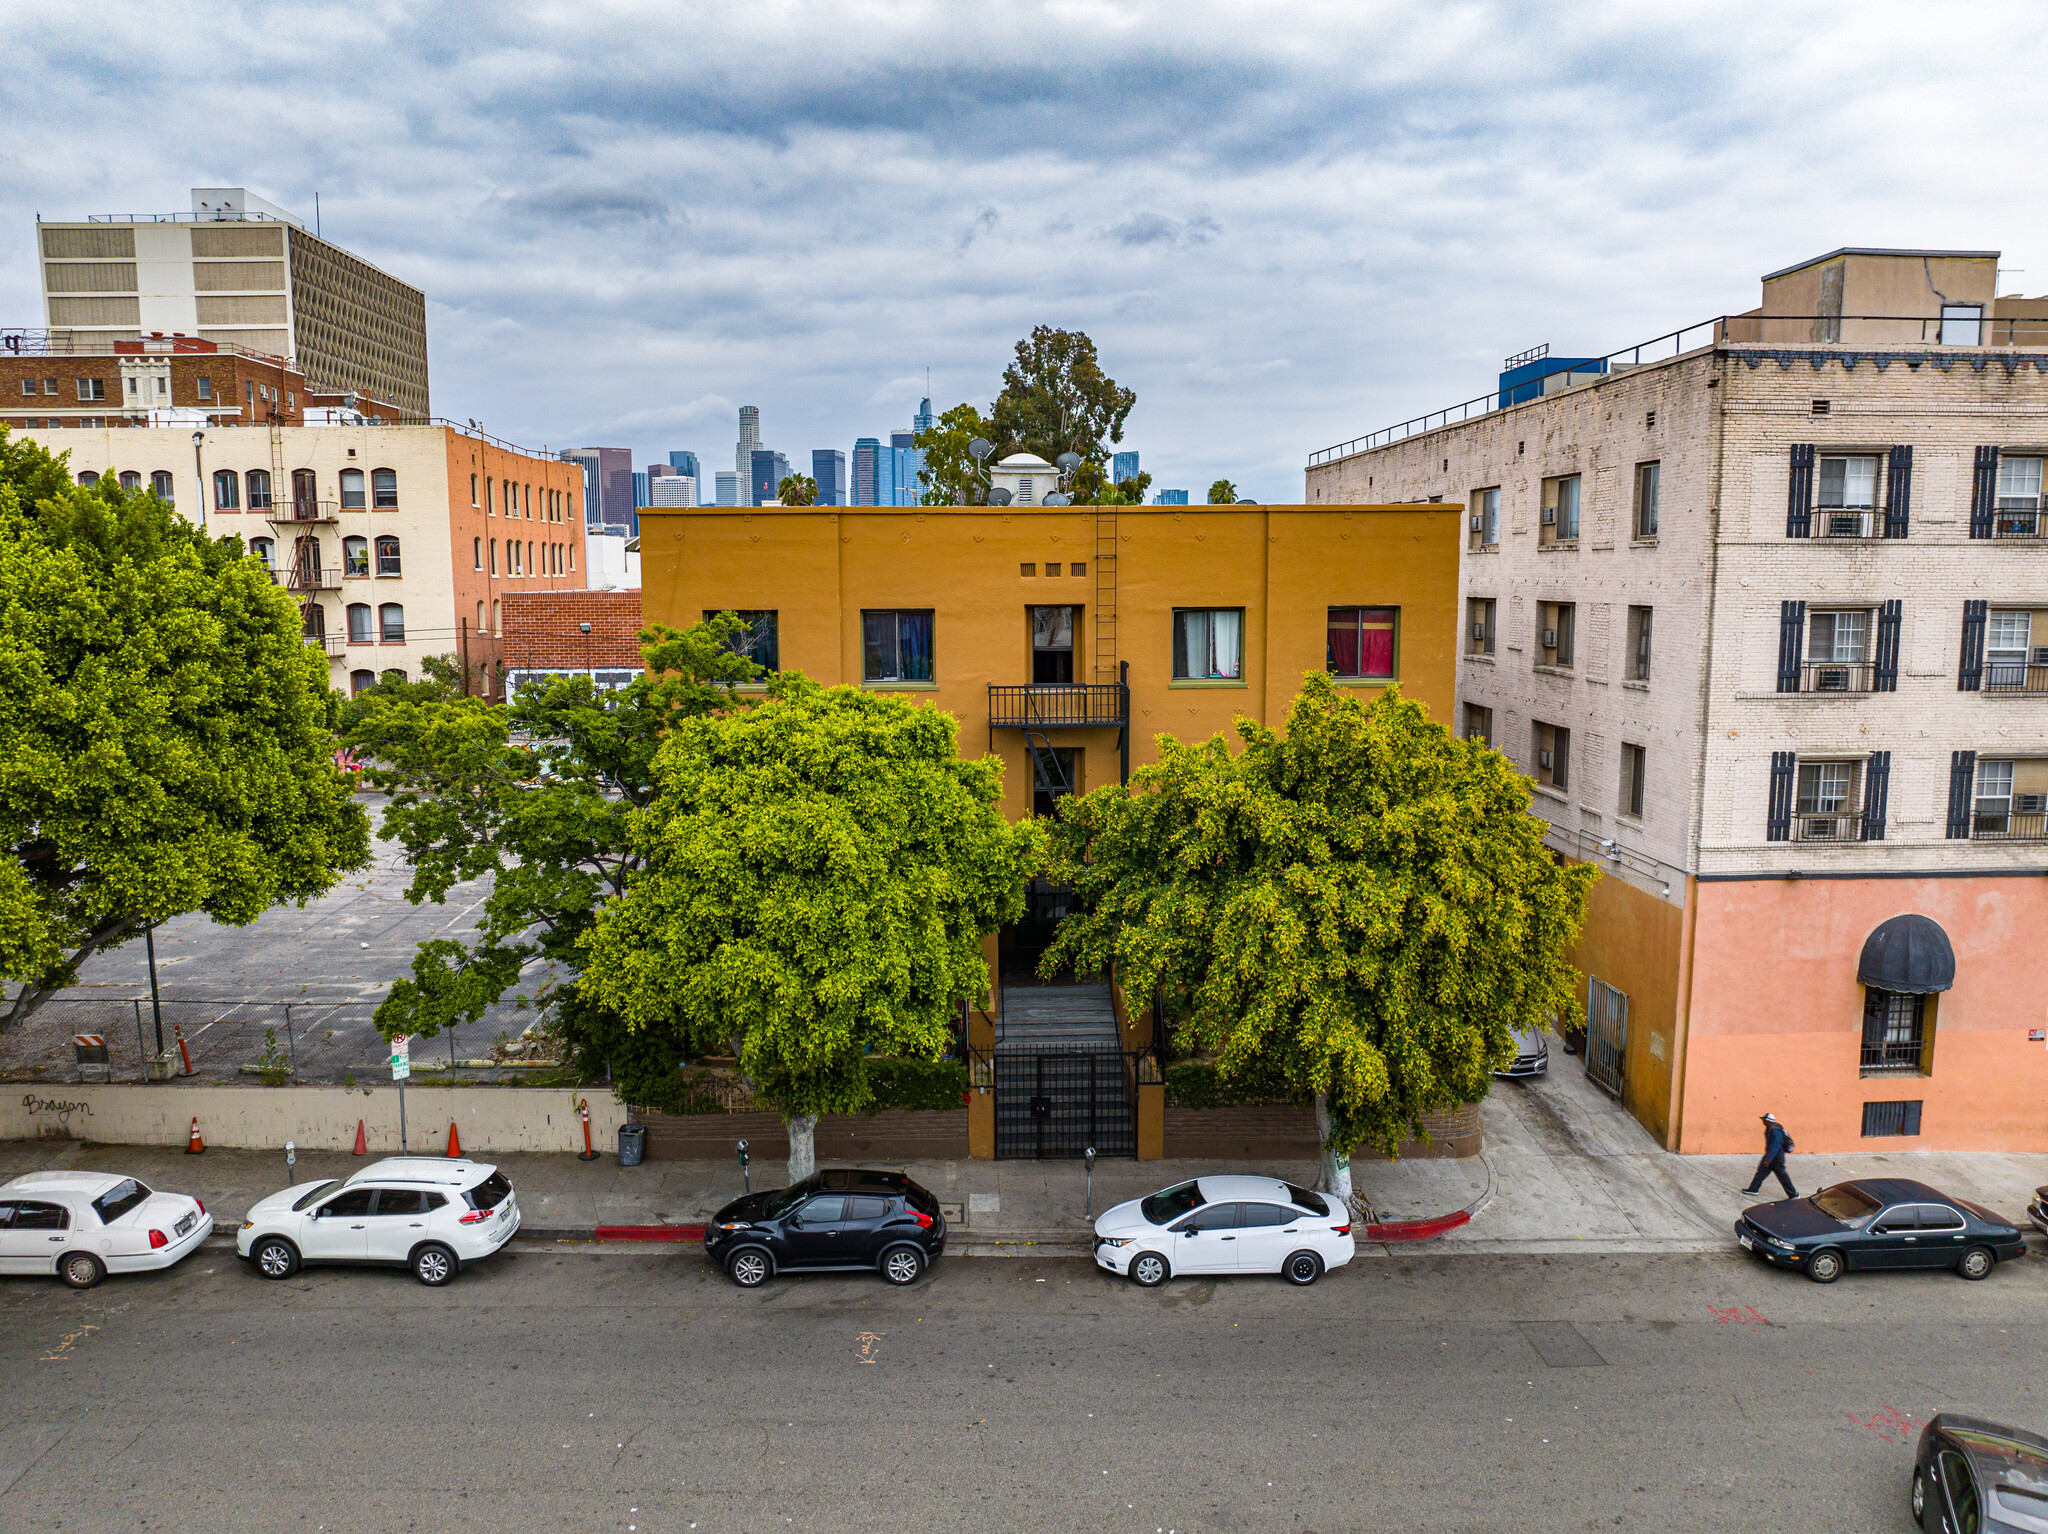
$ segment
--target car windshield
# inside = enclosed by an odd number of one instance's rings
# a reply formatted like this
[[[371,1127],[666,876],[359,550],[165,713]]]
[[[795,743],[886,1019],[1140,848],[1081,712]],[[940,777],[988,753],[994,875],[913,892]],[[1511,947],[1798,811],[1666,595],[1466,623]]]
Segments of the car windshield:
[[[1156,1225],[1164,1225],[1205,1203],[1196,1180],[1164,1189],[1142,1200],[1141,1210],[1147,1220]]]
[[[1880,1207],[1879,1202],[1853,1185],[1845,1183],[1832,1186],[1810,1196],[1809,1202],[1823,1213],[1853,1229],[1861,1229]]]
[[[1328,1216],[1330,1212],[1329,1206],[1322,1195],[1290,1184],[1286,1185],[1289,1198],[1296,1206],[1317,1215]]]
[[[772,1218],[779,1217],[788,1212],[823,1185],[822,1175],[815,1174],[810,1178],[764,1195],[763,1211],[766,1216]]]
[[[142,1203],[151,1196],[151,1190],[134,1179],[126,1179],[93,1202],[93,1206],[103,1224],[110,1224],[124,1214]]]
[[[294,1202],[291,1207],[294,1212],[303,1211],[313,1203],[321,1194],[335,1185],[336,1179],[327,1179],[314,1182],[310,1187],[308,1192]]]

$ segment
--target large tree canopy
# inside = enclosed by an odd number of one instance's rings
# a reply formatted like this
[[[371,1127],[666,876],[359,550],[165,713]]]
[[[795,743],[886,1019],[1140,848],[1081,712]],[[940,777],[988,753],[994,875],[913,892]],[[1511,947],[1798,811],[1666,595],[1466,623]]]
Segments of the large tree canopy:
[[[1108,455],[1108,444],[1120,442],[1125,421],[1135,402],[1135,392],[1119,386],[1101,371],[1093,341],[1084,333],[1037,326],[1029,337],[1017,344],[1015,361],[1004,370],[1002,390],[995,402],[990,420],[999,455],[1025,450],[1052,462],[1069,450],[1100,470]]]
[[[124,491],[110,470],[91,488],[72,486],[62,464],[31,441],[9,442],[0,430],[0,848],[0,978],[21,982],[8,1016],[16,1021],[75,978],[82,960],[170,917],[195,910],[240,926],[280,901],[307,901],[368,860],[367,820],[335,763],[326,657],[303,642],[300,612],[236,538],[210,540],[149,493]]]
[[[733,705],[732,686],[759,677],[759,668],[728,647],[742,625],[729,614],[683,632],[659,628],[645,637],[649,671],[619,690],[599,691],[583,676],[522,689],[508,706],[461,695],[443,681],[381,684],[350,705],[345,738],[370,757],[369,782],[392,793],[382,829],[404,847],[414,870],[408,900],[442,902],[456,883],[489,877],[474,942],[431,939],[414,956],[411,978],[396,981],[376,1015],[382,1032],[427,1035],[482,1017],[536,956],[572,973],[583,961],[579,945],[603,903],[622,894],[641,859],[630,832],[631,816],[654,800],[654,757],[667,733],[683,722]],[[565,1031],[588,1065],[620,1064],[630,1086],[637,1060],[620,1058],[618,1030],[558,990]],[[674,1050],[665,1050],[653,1069],[673,1068]]]
[[[924,457],[920,481],[920,504],[928,506],[960,506],[980,504],[986,487],[969,446],[976,437],[987,441],[994,429],[975,406],[964,402],[945,411],[930,428],[916,434],[915,444]]]
[[[1348,1152],[1361,1141],[1392,1151],[1426,1114],[1483,1097],[1493,1067],[1514,1057],[1513,1029],[1576,1016],[1575,978],[1566,953],[1578,930],[1593,869],[1561,866],[1546,850],[1525,782],[1499,753],[1451,735],[1392,687],[1368,706],[1311,672],[1281,734],[1240,718],[1241,753],[1232,754],[1221,736],[1193,746],[1162,737],[1160,762],[1063,805],[1050,876],[1073,883],[1080,912],[1062,924],[1044,966],[1103,973],[1113,960],[1132,996],[1168,995],[1188,1008],[1185,1039],[1216,1054],[1222,1073],[1279,1081],[1301,1096],[1316,1095],[1326,1125],[1326,1185],[1348,1195]]]
[[[776,1106],[790,1126],[792,1181],[809,1174],[817,1115],[860,1110],[872,1100],[869,1055],[939,1059],[962,1002],[981,996],[989,983],[981,938],[1021,912],[1025,880],[1036,860],[1038,831],[1002,819],[1000,759],[961,760],[951,716],[890,696],[784,674],[772,680],[767,700],[743,711],[688,720],[675,729],[655,760],[660,795],[634,822],[634,840],[646,863],[584,941],[589,959],[579,989],[635,1029],[665,1031],[678,1021],[693,1049],[735,1052],[759,1099]]]

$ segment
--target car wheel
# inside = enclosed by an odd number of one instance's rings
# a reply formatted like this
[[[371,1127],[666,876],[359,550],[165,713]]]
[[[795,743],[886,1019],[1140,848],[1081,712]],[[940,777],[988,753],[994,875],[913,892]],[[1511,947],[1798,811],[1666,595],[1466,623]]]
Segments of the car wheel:
[[[1145,1252],[1133,1259],[1129,1269],[1129,1278],[1142,1287],[1155,1287],[1164,1282],[1171,1272],[1165,1258],[1157,1253]]]
[[[1924,1473],[1916,1468],[1913,1479],[1911,1497],[1911,1507],[1916,1526],[1924,1527],[1927,1500]]]
[[[1975,1281],[1988,1277],[1995,1264],[1995,1256],[1990,1249],[1980,1246],[1969,1249],[1958,1262],[1957,1270],[1964,1278]]]
[[[1844,1264],[1840,1253],[1831,1249],[1817,1252],[1809,1262],[1807,1272],[1810,1279],[1815,1282],[1825,1284],[1834,1282],[1842,1273]]]
[[[1290,1284],[1305,1287],[1314,1283],[1323,1273],[1323,1263],[1315,1253],[1306,1250],[1293,1253],[1287,1259],[1283,1267],[1283,1275]]]
[[[258,1272],[266,1279],[279,1280],[290,1278],[300,1267],[299,1254],[291,1243],[281,1238],[269,1238],[258,1242],[251,1254]]]
[[[66,1255],[59,1264],[58,1273],[68,1286],[77,1290],[90,1289],[102,1281],[106,1275],[106,1269],[98,1259],[89,1253],[75,1252]]]
[[[730,1260],[728,1267],[729,1276],[741,1288],[752,1288],[760,1286],[771,1276],[772,1266],[767,1254],[755,1248],[748,1248],[736,1253]]]
[[[891,1283],[900,1286],[906,1286],[915,1282],[922,1273],[924,1266],[924,1255],[912,1246],[896,1246],[885,1253],[880,1264],[882,1274]]]
[[[458,1261],[454,1253],[444,1246],[428,1245],[415,1250],[411,1260],[412,1270],[420,1283],[430,1287],[439,1287],[451,1282],[458,1272]]]

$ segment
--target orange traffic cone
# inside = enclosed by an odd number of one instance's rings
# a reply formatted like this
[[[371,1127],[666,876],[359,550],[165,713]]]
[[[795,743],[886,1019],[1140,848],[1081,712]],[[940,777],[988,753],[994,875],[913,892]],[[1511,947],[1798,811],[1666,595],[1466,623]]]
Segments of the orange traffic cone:
[[[196,1116],[191,1119],[190,1137],[187,1149],[187,1154],[200,1154],[204,1152],[205,1146],[198,1127]]]
[[[356,1156],[362,1156],[367,1154],[366,1128],[363,1120],[359,1119],[358,1131],[352,1153]]]
[[[455,1122],[451,1121],[447,1153],[448,1158],[461,1158],[463,1154]]]

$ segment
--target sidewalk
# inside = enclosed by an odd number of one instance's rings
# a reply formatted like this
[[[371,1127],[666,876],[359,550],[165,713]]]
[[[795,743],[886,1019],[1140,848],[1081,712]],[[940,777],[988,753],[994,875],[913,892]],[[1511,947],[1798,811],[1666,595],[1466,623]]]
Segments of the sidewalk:
[[[1588,1083],[1575,1058],[1556,1053],[1551,1077],[1531,1083],[1498,1082],[1483,1108],[1487,1153],[1465,1161],[1356,1162],[1354,1184],[1382,1220],[1414,1219],[1471,1208],[1471,1222],[1418,1248],[1432,1254],[1709,1251],[1726,1249],[1736,1214],[1761,1198],[1743,1195],[1755,1157],[1680,1157],[1664,1151],[1621,1108]],[[609,1156],[587,1163],[569,1155],[519,1153],[495,1156],[477,1147],[475,1157],[499,1164],[518,1189],[524,1215],[523,1239],[593,1240],[599,1226],[699,1225],[743,1188],[738,1162],[666,1161],[623,1169]],[[1077,1162],[947,1160],[898,1164],[940,1198],[957,1232],[950,1250],[965,1255],[1058,1255],[1088,1251],[1085,1169]],[[198,1158],[168,1149],[39,1140],[0,1142],[0,1181],[43,1167],[117,1171],[162,1188],[197,1194],[229,1234],[251,1204],[289,1181],[282,1154],[213,1149]],[[1793,1154],[1791,1172],[1802,1193],[1848,1177],[1910,1176],[2018,1219],[2034,1188],[2048,1183],[2048,1156],[1899,1151],[1828,1157]],[[1312,1184],[1313,1164],[1104,1160],[1094,1168],[1094,1211],[1204,1172],[1255,1172]],[[300,1156],[295,1180],[348,1176],[368,1161],[322,1151]],[[784,1180],[782,1163],[755,1163],[753,1187],[774,1187]]]

